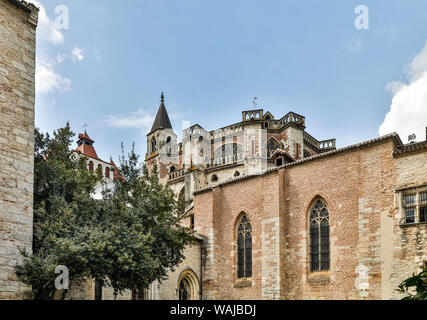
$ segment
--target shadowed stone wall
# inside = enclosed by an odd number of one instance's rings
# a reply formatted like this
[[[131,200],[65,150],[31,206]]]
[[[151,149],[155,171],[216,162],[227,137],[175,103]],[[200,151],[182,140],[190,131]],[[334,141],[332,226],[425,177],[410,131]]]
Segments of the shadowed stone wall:
[[[31,4],[0,0],[0,299],[23,299],[28,288],[18,281],[15,272],[15,267],[21,258],[19,248],[24,248],[30,252],[32,248],[33,222],[33,196],[34,114],[35,92],[35,44],[38,9]]]

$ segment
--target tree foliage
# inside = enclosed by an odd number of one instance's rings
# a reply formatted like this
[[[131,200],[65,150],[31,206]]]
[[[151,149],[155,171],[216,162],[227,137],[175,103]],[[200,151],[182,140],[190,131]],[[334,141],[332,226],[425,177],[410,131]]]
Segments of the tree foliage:
[[[91,195],[102,181],[101,172],[92,173],[87,170],[87,160],[83,157],[73,157],[70,148],[74,134],[68,124],[63,128],[56,130],[53,138],[36,130],[35,139],[34,218],[33,254],[23,251],[24,261],[23,265],[17,268],[17,275],[22,281],[32,287],[35,299],[53,299],[55,292],[54,281],[57,276],[54,271],[56,266],[63,265],[69,268],[70,282],[74,284],[91,279],[95,279],[114,288],[115,295],[127,289],[134,290],[146,288],[155,280],[166,279],[167,271],[183,261],[183,248],[193,240],[190,229],[181,226],[176,213],[182,210],[171,189],[160,183],[156,168],[151,172],[139,165],[139,158],[132,149],[128,156],[120,156],[120,171],[123,178],[115,180],[113,188],[104,190],[102,200],[94,200]]]
[[[414,274],[413,276],[407,279],[400,284],[398,291],[406,295],[402,300],[427,300],[427,261],[425,261],[423,265],[423,270],[417,275]]]

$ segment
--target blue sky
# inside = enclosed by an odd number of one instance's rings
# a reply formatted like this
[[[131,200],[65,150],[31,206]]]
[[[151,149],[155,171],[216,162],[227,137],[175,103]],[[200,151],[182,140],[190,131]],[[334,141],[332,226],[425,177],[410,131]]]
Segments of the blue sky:
[[[38,30],[36,124],[42,131],[51,131],[69,122],[77,134],[86,122],[88,134],[96,141],[95,146],[99,156],[107,160],[111,154],[116,161],[122,141],[128,148],[134,140],[137,152],[144,154],[146,149],[146,136],[158,107],[161,91],[165,92],[167,108],[175,130],[181,131],[183,121],[197,123],[210,130],[240,121],[242,110],[252,108],[252,98],[257,95],[259,106],[279,117],[290,111],[305,115],[308,132],[319,139],[337,138],[338,147],[360,142],[396,130],[405,142],[409,133],[416,132],[420,141],[424,139],[427,122],[427,6],[426,0],[312,1],[196,0],[127,0],[123,1],[91,0],[38,0],[43,9]],[[369,8],[369,29],[359,30],[355,28],[355,7],[361,4]],[[69,29],[57,29],[55,8],[65,4],[69,13]]]

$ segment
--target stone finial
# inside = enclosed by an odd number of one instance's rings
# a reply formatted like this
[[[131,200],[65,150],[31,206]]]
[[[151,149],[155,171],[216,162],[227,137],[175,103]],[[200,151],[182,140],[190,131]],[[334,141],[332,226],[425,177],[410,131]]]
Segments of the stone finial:
[[[162,90],[161,97],[161,103],[164,103],[164,94]]]

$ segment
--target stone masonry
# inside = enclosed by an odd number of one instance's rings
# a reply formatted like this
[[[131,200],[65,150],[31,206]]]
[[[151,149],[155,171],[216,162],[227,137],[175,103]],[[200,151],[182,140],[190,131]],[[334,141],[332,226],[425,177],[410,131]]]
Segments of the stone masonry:
[[[15,268],[21,258],[19,248],[31,251],[32,245],[33,223],[33,166],[34,144],[33,140],[34,130],[35,76],[35,44],[38,9],[31,4],[9,0],[0,0],[0,299],[20,299],[25,298],[26,287],[16,279]]]

